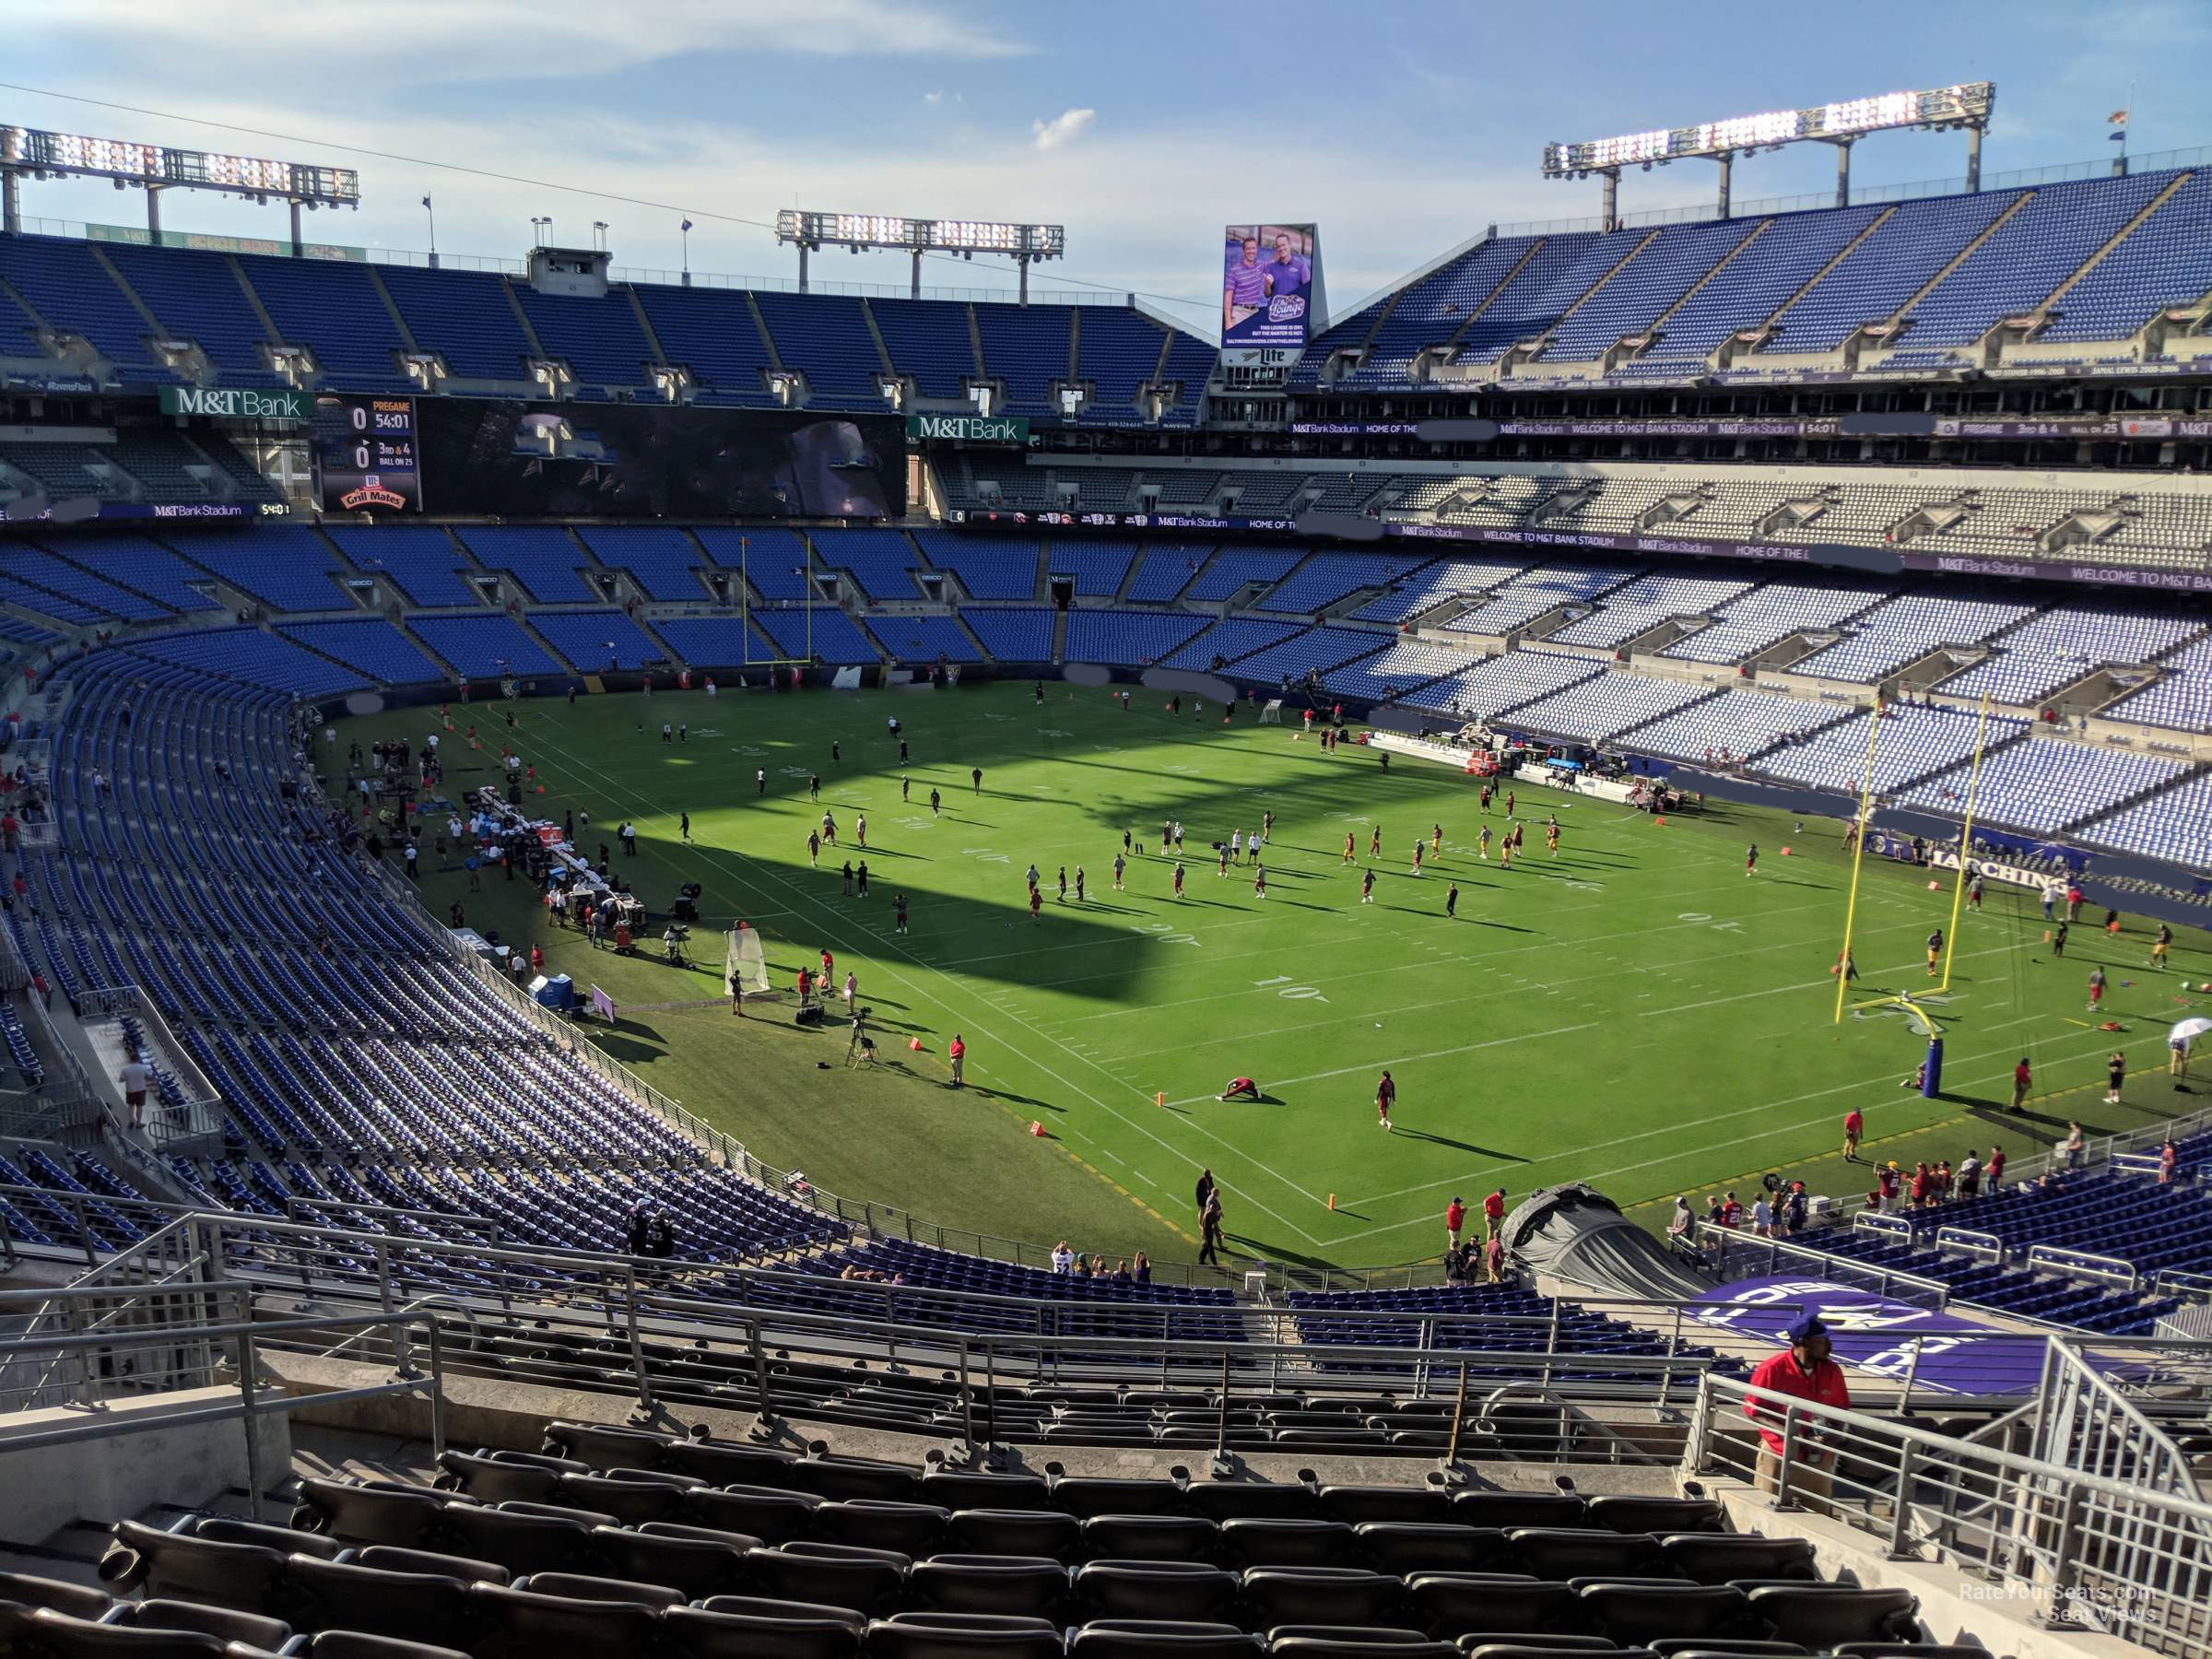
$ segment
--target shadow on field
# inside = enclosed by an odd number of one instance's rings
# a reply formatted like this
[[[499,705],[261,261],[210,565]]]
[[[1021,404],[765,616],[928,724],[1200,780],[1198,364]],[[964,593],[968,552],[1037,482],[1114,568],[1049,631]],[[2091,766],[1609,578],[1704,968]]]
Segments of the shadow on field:
[[[1402,1128],[1393,1130],[1395,1139],[1422,1141],[1453,1148],[1486,1159],[1513,1162],[1527,1162],[1526,1158],[1496,1148],[1492,1148],[1425,1131]]]

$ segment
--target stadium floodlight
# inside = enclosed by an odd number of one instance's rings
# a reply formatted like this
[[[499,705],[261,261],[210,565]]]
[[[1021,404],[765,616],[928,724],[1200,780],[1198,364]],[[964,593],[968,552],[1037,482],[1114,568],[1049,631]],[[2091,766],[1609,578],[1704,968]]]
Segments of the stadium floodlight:
[[[1028,269],[1031,263],[1063,257],[1065,246],[1065,227],[1052,224],[911,218],[896,216],[820,212],[789,209],[777,212],[776,239],[798,247],[800,290],[806,290],[807,254],[827,246],[844,246],[854,253],[880,249],[909,252],[912,260],[912,294],[920,298],[921,259],[925,253],[956,253],[971,261],[976,253],[1002,254],[1015,259],[1019,268],[1019,300],[1027,302]]]
[[[147,192],[148,231],[159,242],[159,195],[167,189],[211,190],[263,201],[278,196],[290,206],[295,254],[301,251],[300,212],[322,207],[359,207],[359,175],[355,171],[11,125],[0,125],[0,223],[10,235],[20,232],[19,184],[22,177],[72,176],[110,179],[119,188],[141,188]]]
[[[1731,164],[1735,156],[1799,142],[1826,142],[1837,147],[1839,170],[1838,206],[1849,206],[1849,149],[1860,137],[1880,130],[1965,130],[1969,135],[1967,189],[1979,190],[1981,141],[1994,108],[1995,88],[1993,82],[1980,81],[1917,91],[1900,91],[1573,143],[1552,143],[1544,147],[1542,170],[1547,178],[1601,178],[1605,182],[1606,226],[1615,226],[1618,173],[1626,165],[1648,169],[1683,159],[1712,159],[1721,169],[1720,211],[1727,217]]]

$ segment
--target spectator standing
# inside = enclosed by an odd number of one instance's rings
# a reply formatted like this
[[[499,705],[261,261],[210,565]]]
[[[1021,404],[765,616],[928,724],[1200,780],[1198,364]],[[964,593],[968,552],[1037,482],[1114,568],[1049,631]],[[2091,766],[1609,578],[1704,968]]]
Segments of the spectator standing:
[[[1487,1238],[1495,1238],[1500,1235],[1505,1213],[1506,1190],[1501,1186],[1485,1197],[1483,1207]]]
[[[124,1093],[130,1127],[135,1130],[143,1127],[144,1107],[152,1072],[139,1051],[133,1050],[118,1072],[118,1082]]]
[[[2158,1185],[2168,1186],[2171,1184],[2178,1167],[2178,1144],[2169,1135],[2162,1143],[2159,1157]]]
[[[1495,1285],[1503,1283],[1505,1276],[1505,1254],[1501,1238],[1493,1234],[1487,1241],[1485,1247],[1485,1261],[1488,1284]]]
[[[1979,1160],[1975,1153],[1970,1148],[1958,1166],[1956,1177],[1957,1195],[1962,1200],[1977,1197],[1980,1193],[1982,1173]]]
[[[2070,1120],[2068,1126],[2069,1134],[2060,1147],[2065,1158],[2065,1167],[2069,1171],[2080,1169],[2086,1160],[2086,1145],[2084,1133],[2079,1123]]]
[[[1823,1433],[1818,1418],[1800,1417],[1784,1436],[1783,1404],[1769,1396],[1780,1395],[1838,1410],[1850,1409],[1849,1392],[1841,1368],[1833,1359],[1828,1326],[1814,1313],[1794,1320],[1785,1333],[1789,1347],[1761,1362],[1751,1373],[1745,1410],[1762,1438],[1755,1478],[1760,1490],[1780,1494],[1786,1476],[1791,1495],[1824,1501],[1832,1488],[1833,1452],[1823,1443]]]
[[[1201,1216],[1202,1240],[1198,1262],[1219,1265],[1219,1253],[1223,1239],[1220,1194],[1218,1187],[1209,1192]]]
[[[1762,1238],[1772,1238],[1775,1232],[1772,1208],[1767,1196],[1763,1193],[1756,1199],[1752,1208],[1753,1230],[1755,1236]]]
[[[1984,1167],[1984,1180],[1987,1190],[1993,1194],[1999,1189],[2006,1161],[2006,1154],[2000,1145],[1993,1145]]]
[[[1677,1194],[1666,1231],[1666,1237],[1670,1249],[1679,1253],[1695,1253],[1694,1237],[1695,1217],[1686,1195]]]

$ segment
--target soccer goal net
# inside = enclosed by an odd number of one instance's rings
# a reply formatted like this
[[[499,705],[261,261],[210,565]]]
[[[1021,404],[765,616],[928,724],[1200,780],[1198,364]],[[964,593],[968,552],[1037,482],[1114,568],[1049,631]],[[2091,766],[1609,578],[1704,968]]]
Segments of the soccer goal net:
[[[769,972],[759,936],[755,929],[742,924],[727,932],[726,938],[724,984],[734,979],[745,992],[764,993],[770,989]]]

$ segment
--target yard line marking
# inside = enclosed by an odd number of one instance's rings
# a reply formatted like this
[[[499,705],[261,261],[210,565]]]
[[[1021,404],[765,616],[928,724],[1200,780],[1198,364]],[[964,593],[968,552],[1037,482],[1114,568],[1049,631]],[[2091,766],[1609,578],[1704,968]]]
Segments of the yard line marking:
[[[1564,1158],[1580,1158],[1594,1151],[1680,1132],[1681,1124],[1671,1124],[1515,1165],[1495,1164],[1441,1181],[1385,1194],[1350,1199],[1348,1208],[1446,1188],[1512,1171],[1524,1172]],[[1810,1118],[1700,1147],[1673,1150],[1660,1157],[1577,1178],[1592,1182],[1680,1159],[1697,1157],[1771,1135],[1800,1132],[1826,1120]],[[1874,1085],[1880,1079],[1867,1078],[1699,1120],[1701,1126]],[[1420,1223],[1426,1218],[1416,1218],[1409,1221],[1387,1224],[1336,1237],[1332,1242],[1337,1244]],[[2007,1070],[1971,1078],[1975,1084],[2007,1080],[2011,1073]],[[1976,1060],[2012,1051],[2012,1044],[1958,1058]],[[1934,1126],[1928,1126],[1900,1133],[1926,1133]],[[2085,1054],[2103,1046],[2100,1042],[2080,1052]],[[2079,1058],[2081,1054],[2067,1054],[2061,1059]]]
[[[1589,1021],[1546,1030],[1497,1038],[1423,1053],[1385,1058],[1295,1077],[1270,1080],[1269,1088],[1287,1087],[1395,1065],[1401,1065],[1534,1040],[1542,1040],[1594,1029],[1602,1022]],[[1217,1095],[1206,1094],[1171,1101],[1171,1106],[1186,1106],[1218,1099]]]
[[[791,893],[803,906],[835,917],[841,927],[847,918],[826,901],[814,899],[780,870],[735,849],[712,849],[707,855],[729,868],[731,860],[740,861],[734,870],[740,881],[759,890],[769,884]],[[1199,1160],[1053,1069],[1032,1054],[1008,1043],[1007,1053],[1017,1053],[1054,1082],[1104,1112],[1194,1169],[1204,1167]],[[1285,1187],[1318,1205],[1321,1199],[1241,1149],[1194,1123],[1190,1126],[1248,1166],[1265,1173]],[[1309,1243],[1321,1242],[1312,1233],[1247,1193],[1241,1192],[1239,1197]],[[645,804],[642,794],[591,764],[570,756],[567,762],[597,775],[618,794]],[[1150,1102],[1147,1091],[1115,1077],[1096,1062],[1083,1061],[1102,1077]],[[886,974],[918,995],[935,1002],[910,978],[887,965]],[[1054,1041],[1018,1016],[1008,1016],[1017,1025],[1047,1041]],[[893,947],[915,968],[928,968],[904,947]],[[976,1023],[973,1028],[994,1041],[1006,1041],[988,1027]],[[956,1012],[940,1002],[935,1005],[950,1015]],[[951,981],[944,970],[927,969]]]

